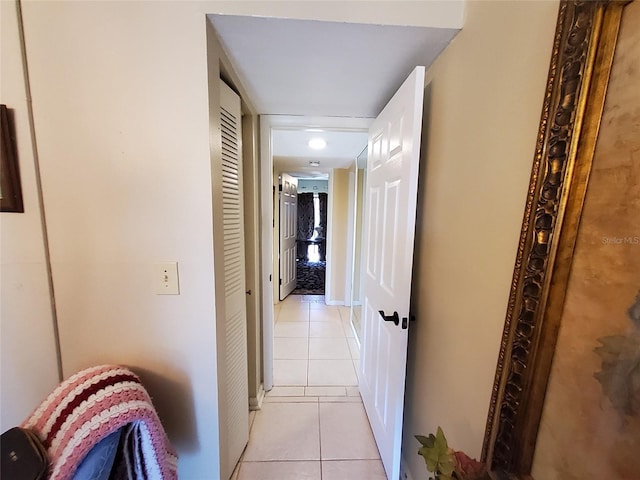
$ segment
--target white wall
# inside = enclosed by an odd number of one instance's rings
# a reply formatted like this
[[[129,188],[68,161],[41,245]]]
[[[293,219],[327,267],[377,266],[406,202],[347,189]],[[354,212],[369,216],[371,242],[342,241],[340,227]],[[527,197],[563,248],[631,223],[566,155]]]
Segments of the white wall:
[[[40,209],[36,185],[36,173],[31,138],[31,128],[28,116],[26,91],[15,1],[0,1],[1,66],[0,75],[0,100],[14,116],[14,120],[25,213],[0,213],[0,266],[1,270],[0,297],[1,379],[0,402],[0,430],[4,431],[21,423],[59,382],[52,313]]]
[[[426,154],[421,171],[417,226],[412,309],[418,320],[411,324],[403,454],[414,479],[425,478],[426,471],[423,459],[417,455],[418,443],[412,435],[434,433],[439,425],[443,428],[451,446],[476,457],[480,455],[532,162],[550,57],[558,7],[557,1],[535,2],[469,1],[465,27],[430,70],[431,84],[426,93],[430,98]]]
[[[333,169],[329,180],[330,192],[328,199],[327,254],[327,263],[326,300],[327,304],[342,305],[346,302],[346,287],[345,276],[346,270],[351,268],[347,261],[347,250],[352,247],[347,240],[348,236],[348,222],[349,214],[348,210],[349,186],[349,169]]]
[[[34,99],[35,126],[39,148],[65,377],[94,363],[113,362],[130,365],[141,374],[180,455],[180,479],[217,478],[218,461],[217,378],[213,284],[212,225],[205,13],[194,3],[143,2],[24,2],[27,53]],[[179,262],[180,296],[157,296],[152,283],[155,262]]]

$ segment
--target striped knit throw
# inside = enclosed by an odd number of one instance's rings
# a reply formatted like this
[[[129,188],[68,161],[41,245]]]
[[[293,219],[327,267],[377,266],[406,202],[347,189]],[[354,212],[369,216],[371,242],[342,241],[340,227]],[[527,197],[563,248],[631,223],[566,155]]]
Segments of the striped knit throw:
[[[81,371],[59,385],[22,426],[36,432],[47,449],[50,464],[48,480],[71,480],[80,463],[91,448],[111,433],[124,427],[113,472],[119,472],[118,476],[131,479],[166,480],[177,480],[177,457],[169,442],[147,392],[136,375],[124,367],[109,365],[103,365]]]

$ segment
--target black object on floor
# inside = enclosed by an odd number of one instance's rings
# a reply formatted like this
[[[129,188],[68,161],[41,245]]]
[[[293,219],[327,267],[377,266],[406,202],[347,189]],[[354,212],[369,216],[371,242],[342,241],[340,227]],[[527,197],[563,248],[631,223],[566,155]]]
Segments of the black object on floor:
[[[297,280],[296,287],[292,293],[300,295],[321,295],[325,293],[325,285],[326,265],[326,261],[315,262],[311,262],[303,260],[298,260],[296,264],[296,270]]]

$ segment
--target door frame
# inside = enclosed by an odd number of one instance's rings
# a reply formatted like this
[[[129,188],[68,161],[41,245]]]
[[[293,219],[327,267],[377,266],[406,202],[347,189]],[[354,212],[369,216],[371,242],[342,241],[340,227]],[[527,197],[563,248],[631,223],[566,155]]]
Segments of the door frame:
[[[328,173],[327,208],[327,228],[325,232],[325,286],[325,304],[330,305],[336,305],[340,302],[335,302],[330,294],[332,287],[333,263],[332,258],[333,258],[331,234],[331,227],[333,224],[333,220],[334,204],[333,200],[334,190],[334,172],[332,171]]]
[[[261,214],[260,227],[261,257],[260,261],[262,270],[261,276],[262,322],[263,383],[265,391],[273,389],[273,348],[274,318],[274,281],[276,277],[274,269],[274,240],[273,236],[274,222],[274,203],[273,199],[274,173],[272,142],[272,130],[282,128],[292,128],[296,129],[315,128],[349,131],[367,131],[373,119],[367,118],[272,115],[260,115],[259,119],[260,137],[260,193],[261,201],[260,210]]]

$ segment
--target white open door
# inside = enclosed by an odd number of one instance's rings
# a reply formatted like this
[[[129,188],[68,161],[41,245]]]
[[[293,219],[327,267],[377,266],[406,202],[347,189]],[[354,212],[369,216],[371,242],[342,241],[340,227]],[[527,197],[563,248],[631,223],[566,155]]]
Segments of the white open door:
[[[387,475],[388,480],[399,479],[401,451],[411,280],[414,244],[414,236],[425,70],[417,66],[371,126],[369,132],[366,196],[363,279],[363,326],[361,360],[359,379],[361,394]]]
[[[283,300],[295,289],[297,281],[296,270],[296,249],[297,227],[297,179],[283,173],[281,177],[280,206],[280,244],[279,249],[280,281],[279,299]]]

